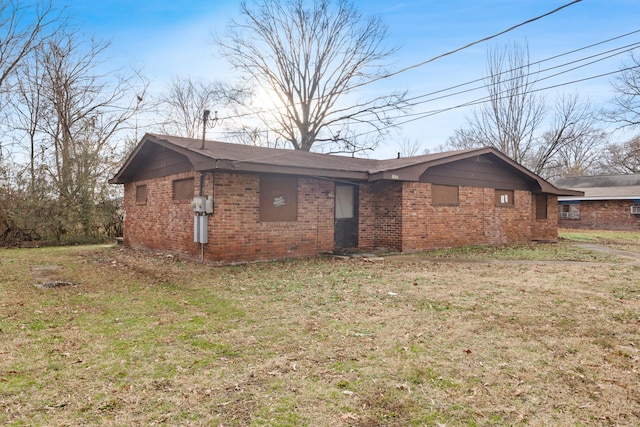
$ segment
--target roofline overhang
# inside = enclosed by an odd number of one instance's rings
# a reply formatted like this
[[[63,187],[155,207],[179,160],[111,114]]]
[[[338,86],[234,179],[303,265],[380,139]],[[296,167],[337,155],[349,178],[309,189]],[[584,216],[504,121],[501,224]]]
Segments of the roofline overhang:
[[[640,200],[640,196],[604,196],[582,197],[579,196],[575,197],[558,197],[558,202],[565,201],[597,201],[618,200]]]
[[[290,175],[323,177],[366,181],[368,177],[367,172],[358,172],[330,169],[312,168],[292,166],[280,166],[249,162],[207,158],[206,162],[196,162],[193,169],[198,172],[216,172],[214,171],[229,172],[264,173]]]
[[[115,176],[107,182],[114,184],[123,184],[131,180],[123,179],[122,175],[131,164],[133,160],[140,151],[149,144],[156,144],[186,157],[191,164],[195,172],[221,171],[232,172],[265,173],[344,179],[367,182],[374,182],[382,180],[397,181],[409,181],[418,182],[423,174],[430,168],[474,157],[485,155],[492,155],[512,168],[528,180],[536,183],[531,191],[564,196],[583,196],[584,192],[574,190],[560,189],[545,180],[493,147],[483,147],[443,156],[439,158],[418,163],[388,167],[384,169],[370,170],[346,170],[327,168],[312,168],[296,165],[278,165],[241,160],[217,159],[211,156],[210,152],[204,153],[202,148],[196,147],[186,147],[175,144],[159,135],[151,134],[145,134],[140,143],[133,151]],[[389,161],[381,161],[387,166]]]

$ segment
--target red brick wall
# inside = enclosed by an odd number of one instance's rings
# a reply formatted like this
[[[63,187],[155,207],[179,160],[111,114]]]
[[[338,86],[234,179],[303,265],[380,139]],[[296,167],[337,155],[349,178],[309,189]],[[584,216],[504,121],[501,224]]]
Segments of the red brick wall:
[[[214,177],[210,174],[205,175],[204,195],[214,195],[214,214],[208,218],[209,243],[205,245],[204,256],[208,260],[226,263],[313,255],[333,249],[333,223],[334,183],[325,180],[305,178],[298,178],[298,217],[296,222],[259,222],[260,207],[259,196],[260,180],[258,175],[218,173]],[[171,181],[192,175],[184,174],[125,185],[125,233],[124,244],[130,247],[157,250],[163,250],[196,259],[200,257],[201,245],[193,242],[193,211],[189,202],[172,202]],[[147,183],[148,191],[148,202],[144,205],[135,203],[135,186]],[[197,194],[198,177],[195,176],[194,196]]]
[[[377,247],[376,238],[376,219],[375,215],[376,213],[374,203],[377,199],[374,190],[374,186],[370,184],[360,184],[359,189],[358,224],[358,240],[359,248],[363,250],[372,250]]]
[[[495,207],[494,190],[489,188],[459,187],[459,206],[433,206],[431,202],[431,183],[381,181],[359,185],[359,248],[365,250],[383,248],[408,252],[437,248],[479,244],[505,244],[529,241],[533,239],[555,239],[557,235],[557,206],[555,197],[548,197],[548,220],[535,220],[535,199],[528,191],[514,191],[515,202],[513,207]],[[204,246],[206,260],[225,263],[305,256],[331,251],[334,246],[334,182],[313,178],[298,178],[298,221],[284,222],[260,222],[260,179],[258,175],[217,172],[205,175],[203,194],[214,196],[214,214],[208,218],[209,243]],[[198,193],[198,174],[186,173],[125,185],[125,245],[135,248],[165,251],[196,259],[200,258],[201,245],[193,242],[193,212],[189,201],[172,201],[172,180],[194,177],[194,196]],[[142,184],[147,184],[147,203],[135,203],[135,188]]]
[[[192,172],[173,176],[134,183],[125,184],[124,199],[125,216],[124,225],[124,245],[137,249],[166,250],[184,254],[188,254],[197,248],[197,244],[193,243],[193,210],[190,205],[190,201],[172,201],[173,195],[172,180],[193,177]],[[135,199],[136,185],[147,185],[147,203],[137,203]]]
[[[226,262],[260,260],[313,255],[333,250],[334,184],[330,181],[308,178],[298,178],[298,217],[296,222],[260,222],[260,203],[259,196],[260,180],[258,175],[217,173],[214,180],[214,189],[215,211],[209,222],[209,243],[206,247],[206,258]]]
[[[360,184],[359,211],[359,248],[365,250],[378,249],[382,248],[396,250],[402,250],[402,182],[386,181],[381,181],[371,184]]]
[[[559,219],[558,223],[559,227],[566,228],[589,229],[622,230],[635,231],[640,229],[640,215],[631,215],[630,208],[634,203],[630,200],[611,200],[609,201],[582,201],[579,206],[580,216],[578,220]],[[556,211],[556,218],[560,215]]]
[[[558,232],[558,209],[557,196],[553,195],[547,195],[547,219],[536,219],[536,213],[535,198],[532,198],[532,217],[531,240],[543,240],[552,241],[557,240]]]
[[[556,197],[547,197],[548,215],[546,220],[535,220],[535,200],[529,191],[514,191],[515,202],[513,207],[499,207],[495,205],[495,190],[490,188],[459,187],[459,206],[433,206],[431,202],[431,184],[413,182],[395,183],[400,186],[402,197],[400,203],[394,197],[388,197],[388,202],[379,202],[384,205],[402,207],[400,228],[402,236],[398,249],[408,252],[430,249],[481,244],[490,244],[495,245],[528,242],[535,239],[553,240],[557,238],[557,211],[555,205]],[[389,247],[389,238],[376,240],[376,246]],[[387,197],[388,191],[382,191],[378,196]],[[385,232],[377,232],[376,236],[385,236]]]

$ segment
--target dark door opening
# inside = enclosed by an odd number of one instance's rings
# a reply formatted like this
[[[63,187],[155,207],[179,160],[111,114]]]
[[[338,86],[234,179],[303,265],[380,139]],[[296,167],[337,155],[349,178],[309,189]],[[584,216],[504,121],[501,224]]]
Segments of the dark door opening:
[[[335,187],[335,210],[334,233],[334,246],[339,249],[350,248],[356,248],[358,245],[358,187],[355,185],[338,183]]]

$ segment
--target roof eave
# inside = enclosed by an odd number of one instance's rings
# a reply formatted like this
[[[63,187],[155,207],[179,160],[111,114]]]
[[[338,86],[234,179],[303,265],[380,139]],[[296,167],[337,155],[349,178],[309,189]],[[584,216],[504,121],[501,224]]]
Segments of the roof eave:
[[[344,171],[331,169],[309,168],[297,166],[285,166],[248,162],[242,162],[220,159],[214,159],[209,158],[207,162],[198,162],[194,164],[194,170],[202,172],[215,172],[213,171],[230,172],[265,173],[276,174],[306,176],[357,180],[366,181],[368,177],[365,172]]]
[[[579,196],[566,196],[562,197],[558,197],[558,201],[597,201],[618,200],[640,200],[640,196],[585,196],[587,197]]]

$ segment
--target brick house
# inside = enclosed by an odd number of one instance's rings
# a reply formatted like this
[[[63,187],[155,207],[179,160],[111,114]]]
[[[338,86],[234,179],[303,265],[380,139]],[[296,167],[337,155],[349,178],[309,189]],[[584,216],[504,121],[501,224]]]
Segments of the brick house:
[[[143,138],[110,183],[124,185],[124,246],[136,249],[160,250],[191,258],[199,258],[218,263],[230,263],[307,256],[344,249],[370,250],[383,249],[406,252],[467,245],[499,245],[557,238],[557,196],[583,194],[557,188],[493,148],[481,148],[386,160],[365,159],[148,134]]]
[[[566,196],[558,198],[558,204],[559,226],[565,228],[589,229],[624,230],[640,230],[640,174],[621,175],[567,177],[556,180],[556,185],[583,192],[583,196]]]

